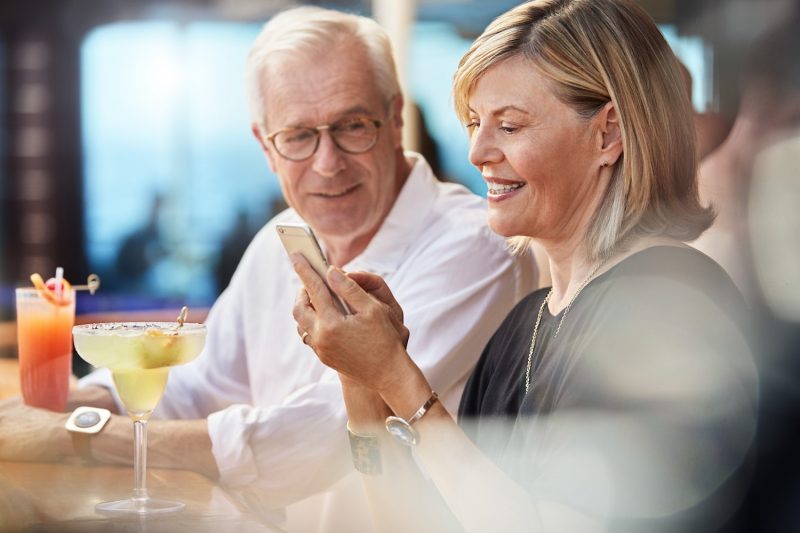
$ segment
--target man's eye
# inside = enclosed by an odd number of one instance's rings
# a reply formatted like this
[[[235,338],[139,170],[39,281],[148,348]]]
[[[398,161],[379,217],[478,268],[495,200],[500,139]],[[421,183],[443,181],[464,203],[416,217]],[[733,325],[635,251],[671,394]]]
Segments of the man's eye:
[[[297,129],[299,130],[288,131],[283,134],[283,142],[288,143],[301,143],[306,142],[313,139],[314,135],[311,130],[301,129]]]
[[[366,123],[362,120],[354,120],[350,121],[347,121],[336,125],[335,129],[343,133],[357,133],[363,131],[366,127]]]

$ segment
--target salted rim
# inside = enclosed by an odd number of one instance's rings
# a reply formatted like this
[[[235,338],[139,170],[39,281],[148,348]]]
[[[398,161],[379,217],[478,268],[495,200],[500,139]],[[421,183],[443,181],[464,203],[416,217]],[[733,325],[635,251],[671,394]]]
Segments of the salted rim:
[[[150,330],[157,330],[175,335],[186,334],[194,334],[202,332],[206,330],[206,325],[197,323],[185,323],[181,328],[176,329],[177,322],[108,322],[106,323],[96,323],[77,325],[73,327],[73,334],[88,335],[86,334],[105,335],[109,335],[120,332],[131,333],[144,333]]]

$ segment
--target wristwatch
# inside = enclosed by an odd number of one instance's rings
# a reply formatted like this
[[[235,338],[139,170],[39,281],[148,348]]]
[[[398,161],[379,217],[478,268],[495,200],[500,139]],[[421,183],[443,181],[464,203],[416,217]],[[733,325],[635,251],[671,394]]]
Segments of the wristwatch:
[[[98,434],[104,427],[110,418],[111,414],[109,410],[100,408],[82,406],[75,409],[70,416],[65,424],[65,428],[70,432],[72,438],[73,448],[76,455],[87,461],[92,461],[92,457],[90,441],[92,435]]]
[[[390,435],[402,444],[409,447],[417,444],[420,439],[419,435],[413,424],[423,417],[438,399],[438,394],[433,390],[430,397],[415,413],[410,419],[406,420],[400,417],[395,416],[391,416],[386,419],[385,424],[386,429]]]

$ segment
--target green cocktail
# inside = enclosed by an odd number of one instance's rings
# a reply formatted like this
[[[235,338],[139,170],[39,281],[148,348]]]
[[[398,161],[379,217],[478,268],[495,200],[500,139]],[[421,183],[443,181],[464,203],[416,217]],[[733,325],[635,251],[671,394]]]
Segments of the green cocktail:
[[[183,509],[184,504],[174,501],[153,499],[148,496],[145,484],[146,474],[146,422],[160,400],[167,382],[169,368],[193,360],[201,351],[205,343],[206,327],[200,324],[185,324],[179,327],[176,323],[98,323],[73,327],[73,337],[76,350],[82,358],[94,366],[110,369],[119,396],[134,423],[135,445],[135,485],[133,498],[125,500],[101,503],[96,506],[98,511],[109,513],[133,513],[141,515],[177,511]]]

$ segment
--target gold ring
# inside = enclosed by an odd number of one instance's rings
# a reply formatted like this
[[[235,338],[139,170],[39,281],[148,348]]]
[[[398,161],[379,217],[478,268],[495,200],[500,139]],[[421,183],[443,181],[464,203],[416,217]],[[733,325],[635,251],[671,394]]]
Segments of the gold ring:
[[[306,331],[302,333],[301,340],[304,344],[307,344],[306,341],[307,336],[308,338],[309,333]]]

